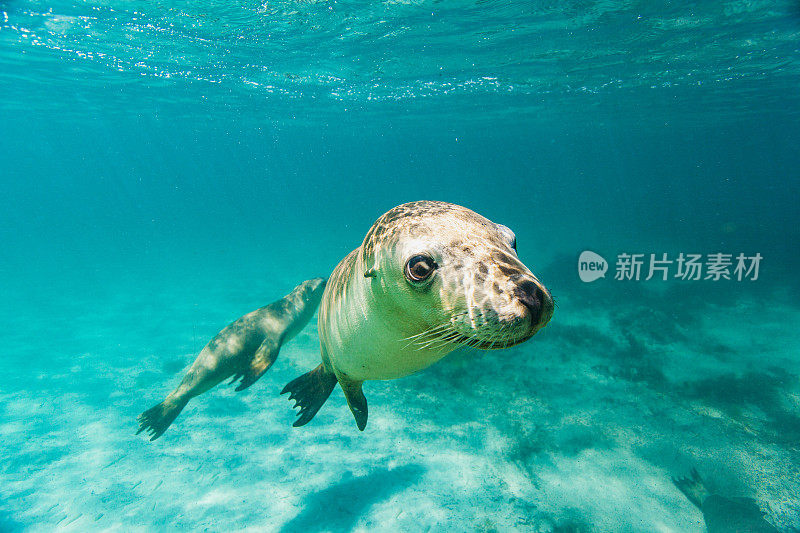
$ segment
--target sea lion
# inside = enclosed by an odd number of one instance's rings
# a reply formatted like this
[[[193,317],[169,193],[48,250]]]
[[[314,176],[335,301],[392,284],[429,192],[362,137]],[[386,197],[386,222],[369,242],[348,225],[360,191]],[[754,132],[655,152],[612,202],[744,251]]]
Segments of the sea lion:
[[[289,383],[283,390],[300,408],[294,426],[302,426],[312,419],[339,382],[360,431],[365,429],[367,419],[367,403],[361,387],[364,380],[384,380],[402,377],[426,368],[460,346],[482,349],[501,349],[524,342],[547,324],[553,313],[553,301],[548,290],[517,257],[515,235],[509,228],[492,222],[467,208],[443,202],[419,201],[398,206],[381,216],[372,226],[360,246],[345,257],[334,270],[324,291],[318,318],[322,364]]]
[[[138,419],[140,424],[137,434],[147,430],[153,440],[157,439],[171,424],[191,398],[207,391],[229,377],[233,377],[230,383],[241,380],[235,390],[240,391],[252,385],[275,361],[281,346],[295,336],[309,321],[318,307],[326,282],[324,278],[316,278],[301,283],[286,296],[279,300],[243,316],[223,329],[204,347],[179,385],[164,401],[141,414]]]
[[[696,469],[692,469],[690,476],[672,480],[678,489],[702,512],[708,533],[777,533],[777,529],[764,519],[764,514],[755,499],[744,497],[727,497],[711,493],[706,486]]]

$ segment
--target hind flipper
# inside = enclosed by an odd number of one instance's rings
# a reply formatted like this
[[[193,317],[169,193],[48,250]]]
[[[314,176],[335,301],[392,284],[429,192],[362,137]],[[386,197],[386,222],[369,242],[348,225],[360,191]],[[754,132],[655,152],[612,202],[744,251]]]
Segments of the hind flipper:
[[[359,430],[364,431],[367,422],[368,414],[367,402],[362,389],[363,381],[350,381],[340,377],[340,383],[349,407],[355,418]]]
[[[300,406],[297,420],[293,423],[294,427],[303,426],[313,418],[330,395],[337,382],[335,374],[326,370],[321,364],[313,370],[293,380],[284,387],[280,394],[290,393],[289,400],[295,400],[295,407]]]
[[[256,381],[270,368],[277,358],[280,348],[280,343],[274,339],[267,337],[259,347],[241,375],[241,382],[235,389],[237,392],[246,389]],[[234,381],[239,377],[235,375]]]
[[[138,418],[139,424],[137,435],[146,430],[150,436],[150,440],[153,441],[160,437],[171,424],[182,410],[188,402],[188,399],[180,400],[169,396],[167,399],[142,413]]]

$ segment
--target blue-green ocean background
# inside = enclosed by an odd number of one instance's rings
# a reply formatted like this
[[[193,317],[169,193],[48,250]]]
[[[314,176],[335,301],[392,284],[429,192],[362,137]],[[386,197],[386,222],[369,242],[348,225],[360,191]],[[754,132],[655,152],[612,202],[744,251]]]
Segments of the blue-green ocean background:
[[[670,481],[696,467],[713,493],[751,498],[781,532],[800,529],[800,253],[800,6],[794,1],[735,0],[716,2],[622,1],[214,1],[188,2],[0,0],[0,531],[236,531],[704,531],[704,517]],[[359,433],[338,389],[311,425],[293,430],[290,404],[277,395],[283,385],[319,361],[315,322],[283,350],[274,368],[243,394],[224,385],[193,401],[162,438],[153,443],[135,435],[137,414],[163,398],[206,342],[229,321],[282,296],[303,279],[327,274],[363,237],[373,220],[395,205],[418,199],[444,200],[468,207],[516,231],[520,258],[547,284],[559,304],[551,324],[530,342],[502,352],[458,352],[417,376],[365,385],[371,413],[366,433]],[[584,285],[577,277],[577,256],[588,248],[613,261],[618,253],[760,253],[763,257],[758,281],[615,281],[612,276]]]

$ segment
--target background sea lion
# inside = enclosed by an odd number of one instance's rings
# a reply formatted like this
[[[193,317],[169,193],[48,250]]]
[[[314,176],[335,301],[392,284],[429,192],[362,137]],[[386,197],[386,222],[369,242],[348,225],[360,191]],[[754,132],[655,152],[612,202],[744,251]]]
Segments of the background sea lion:
[[[515,236],[512,231],[463,207],[442,202],[422,201],[401,205],[387,212],[373,224],[361,245],[342,260],[332,273],[324,293],[318,318],[322,363],[313,370],[289,383],[284,390],[300,409],[294,426],[304,425],[313,418],[339,382],[360,430],[364,429],[367,419],[367,403],[362,391],[362,381],[399,378],[425,368],[460,346],[488,349],[505,348],[527,340],[548,322],[553,312],[553,301],[548,291],[517,257]]]
[[[147,430],[153,440],[159,437],[175,419],[190,399],[206,391],[232,376],[232,381],[241,380],[235,390],[240,391],[252,385],[275,361],[281,346],[296,335],[308,322],[318,307],[326,282],[322,277],[303,282],[284,298],[243,316],[219,332],[202,350],[180,384],[164,401],[141,414],[138,419],[140,424],[137,434]]]

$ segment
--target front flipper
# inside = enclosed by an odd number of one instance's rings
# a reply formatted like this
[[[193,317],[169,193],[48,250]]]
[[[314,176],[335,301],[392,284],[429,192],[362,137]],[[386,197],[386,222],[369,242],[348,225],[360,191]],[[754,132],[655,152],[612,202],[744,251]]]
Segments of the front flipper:
[[[290,393],[289,400],[295,400],[295,407],[300,406],[297,420],[293,423],[293,427],[298,427],[306,424],[314,417],[334,389],[337,382],[335,374],[326,370],[322,363],[313,370],[295,379],[286,385],[280,394]]]
[[[340,376],[339,381],[350,409],[354,416],[359,430],[364,431],[367,422],[368,414],[367,402],[362,390],[363,381],[352,381]]]
[[[269,337],[263,341],[242,373],[240,384],[236,387],[235,391],[242,391],[251,385],[257,380],[270,368],[277,358],[281,344],[273,338]]]

